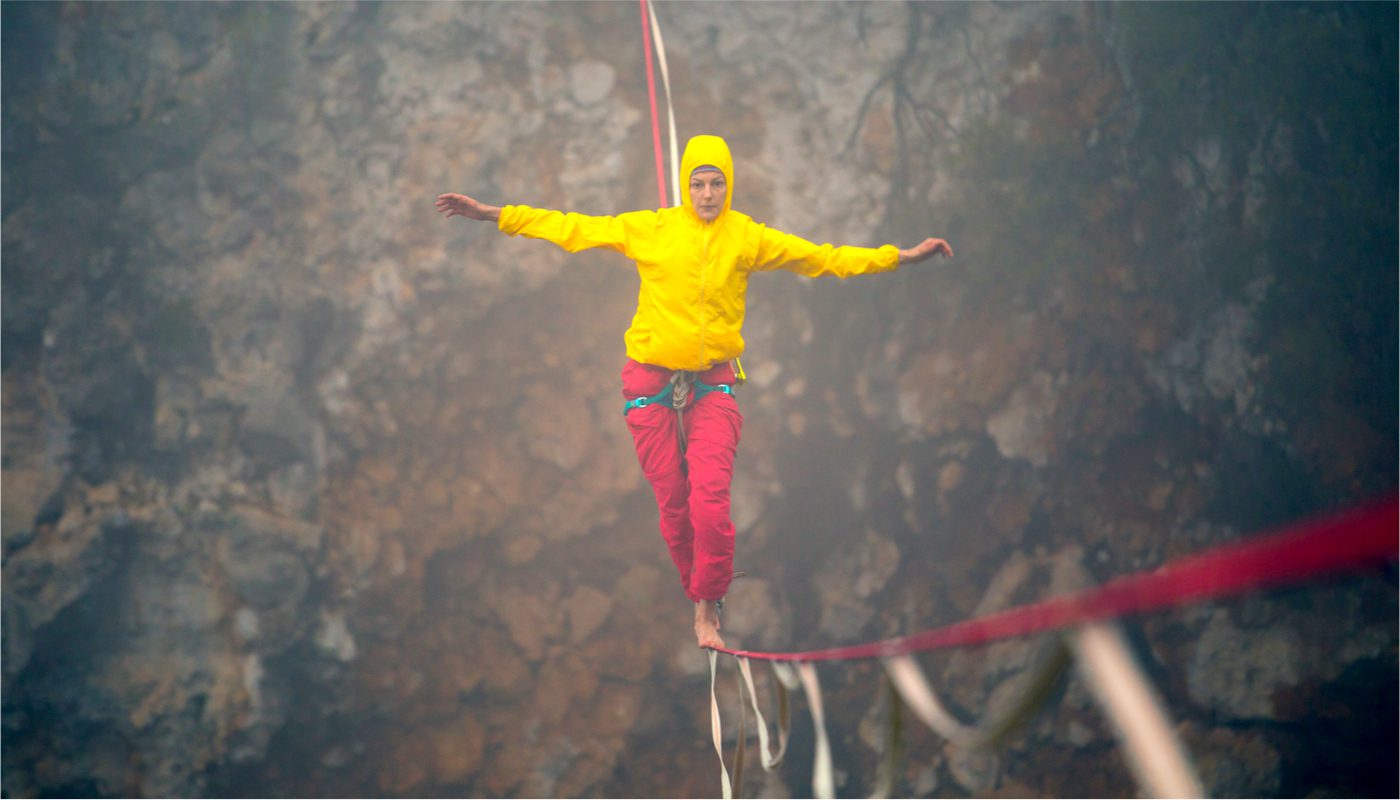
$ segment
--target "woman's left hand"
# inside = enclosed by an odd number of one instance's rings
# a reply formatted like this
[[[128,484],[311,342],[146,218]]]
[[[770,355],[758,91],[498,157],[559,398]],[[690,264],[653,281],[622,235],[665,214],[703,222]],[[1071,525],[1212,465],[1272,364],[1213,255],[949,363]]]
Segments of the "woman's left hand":
[[[925,260],[935,255],[941,255],[947,258],[953,257],[952,247],[942,238],[928,238],[915,247],[899,250],[900,263],[917,263]]]

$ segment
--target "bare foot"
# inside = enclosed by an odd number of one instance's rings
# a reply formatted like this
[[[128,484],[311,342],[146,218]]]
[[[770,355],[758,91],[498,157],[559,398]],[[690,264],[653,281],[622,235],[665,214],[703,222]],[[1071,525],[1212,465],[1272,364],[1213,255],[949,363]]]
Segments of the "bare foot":
[[[703,649],[708,648],[724,648],[725,644],[719,634],[720,624],[718,609],[716,601],[701,601],[696,604],[694,628],[697,638],[698,646]]]

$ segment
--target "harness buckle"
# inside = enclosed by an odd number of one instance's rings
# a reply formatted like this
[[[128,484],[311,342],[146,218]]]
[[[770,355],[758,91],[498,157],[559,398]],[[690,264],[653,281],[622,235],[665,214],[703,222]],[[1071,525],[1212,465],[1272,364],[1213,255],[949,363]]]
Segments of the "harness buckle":
[[[700,400],[706,394],[717,391],[734,396],[734,386],[727,384],[711,385],[695,379],[695,374],[677,371],[672,377],[665,388],[654,396],[637,398],[626,402],[623,410],[624,418],[633,408],[645,408],[652,404],[662,403],[679,413]]]

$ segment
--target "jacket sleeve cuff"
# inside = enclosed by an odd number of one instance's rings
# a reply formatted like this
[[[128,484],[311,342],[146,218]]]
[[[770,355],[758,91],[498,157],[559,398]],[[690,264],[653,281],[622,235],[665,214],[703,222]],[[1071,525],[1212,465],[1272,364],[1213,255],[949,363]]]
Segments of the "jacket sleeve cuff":
[[[887,244],[878,248],[879,260],[884,269],[890,271],[896,270],[900,266],[899,249],[895,245]]]
[[[519,206],[511,205],[505,205],[501,210],[498,220],[498,229],[502,232],[514,237],[518,234],[523,222]]]

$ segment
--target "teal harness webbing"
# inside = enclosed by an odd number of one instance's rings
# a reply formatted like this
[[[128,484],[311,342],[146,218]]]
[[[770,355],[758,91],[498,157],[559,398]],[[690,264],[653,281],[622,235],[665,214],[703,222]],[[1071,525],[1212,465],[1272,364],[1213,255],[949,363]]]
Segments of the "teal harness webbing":
[[[632,410],[636,408],[642,408],[659,403],[677,410],[684,408],[686,404],[686,398],[683,394],[680,398],[680,406],[676,404],[676,388],[677,382],[674,378],[663,390],[654,396],[637,398],[626,402],[623,411],[624,417]],[[690,386],[694,401],[698,402],[700,398],[711,392],[718,391],[733,396],[733,387],[726,384],[712,385],[694,379]]]
[[[626,402],[623,411],[624,417],[635,408],[643,408],[656,404],[662,404],[677,412],[675,418],[677,439],[682,452],[686,451],[687,441],[683,411],[709,393],[720,392],[733,396],[733,387],[726,384],[713,385],[696,380],[696,373],[685,371],[675,371],[662,391],[653,396],[637,398]]]

